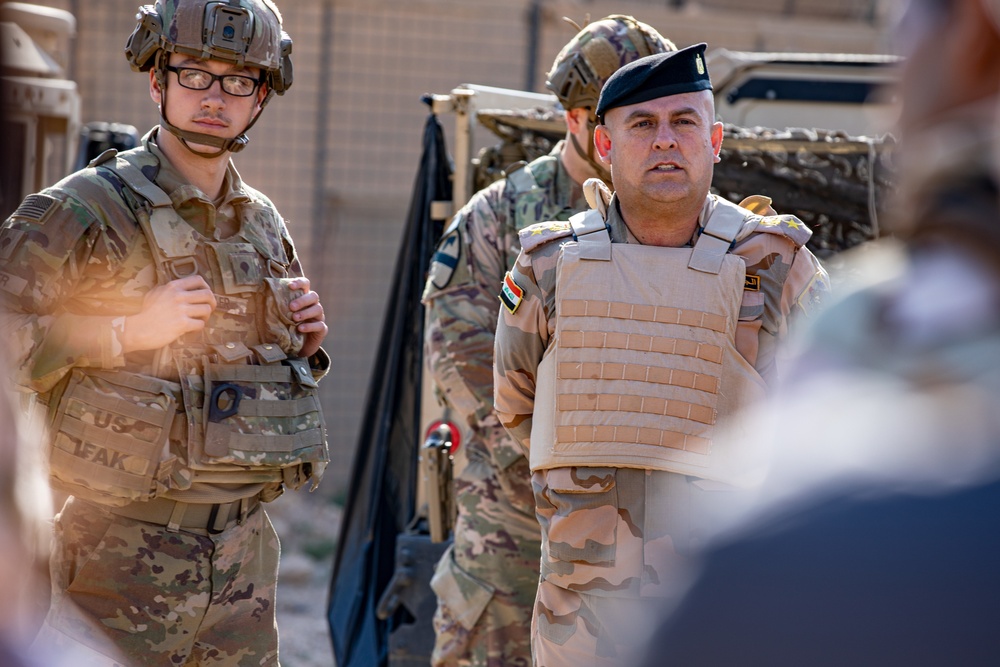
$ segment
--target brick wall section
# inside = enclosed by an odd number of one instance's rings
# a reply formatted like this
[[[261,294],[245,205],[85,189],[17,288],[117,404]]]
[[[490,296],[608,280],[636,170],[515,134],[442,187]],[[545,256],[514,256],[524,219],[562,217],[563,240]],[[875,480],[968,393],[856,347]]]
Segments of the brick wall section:
[[[345,490],[386,296],[420,152],[421,129],[428,111],[418,100],[423,93],[446,93],[462,82],[520,89],[526,79],[529,0],[286,0],[280,4],[293,45],[295,84],[284,97],[275,97],[251,133],[251,144],[235,161],[244,179],[270,196],[287,219],[307,269],[323,299],[331,332],[326,346],[333,356],[334,370],[322,389],[333,460],[323,491],[336,494]],[[560,18],[566,15],[579,22],[613,13],[631,13],[683,46],[700,41],[733,49],[877,52],[880,43],[878,30],[864,21],[874,1],[880,18],[885,0],[852,0],[838,3],[815,0],[687,0],[679,10],[666,1],[542,0],[539,53],[535,69],[536,90],[544,93],[545,74],[559,49],[576,32]],[[51,0],[40,3],[75,12],[78,24],[73,73],[83,94],[82,121],[124,121],[144,132],[158,120],[144,81],[130,70],[121,52],[133,25],[137,0]],[[442,118],[450,142],[453,118]]]

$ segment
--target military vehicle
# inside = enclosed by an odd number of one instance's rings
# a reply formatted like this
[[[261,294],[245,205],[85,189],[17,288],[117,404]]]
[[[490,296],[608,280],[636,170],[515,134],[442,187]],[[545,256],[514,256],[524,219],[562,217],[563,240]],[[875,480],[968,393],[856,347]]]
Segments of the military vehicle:
[[[5,219],[27,195],[51,184],[69,172],[76,156],[75,140],[80,128],[80,96],[75,82],[69,78],[70,45],[76,29],[73,15],[63,10],[16,2],[0,4],[0,102],[3,106],[3,124],[0,128],[0,158],[7,164],[21,167],[5,169],[0,188],[0,219]]]
[[[503,175],[506,166],[543,155],[565,134],[563,115],[554,96],[464,84],[445,94],[424,97],[431,110],[425,130],[425,148],[414,194],[363,423],[373,425],[359,441],[335,563],[328,614],[337,665],[341,667],[368,665],[427,665],[434,638],[431,620],[436,604],[429,582],[435,563],[447,545],[454,507],[451,470],[462,465],[462,428],[435,399],[422,365],[423,311],[418,302],[433,248],[446,220],[477,191]],[[736,203],[751,194],[767,195],[776,211],[798,215],[812,228],[811,250],[832,262],[838,252],[879,236],[878,216],[892,182],[891,92],[899,60],[886,56],[739,53],[720,50],[707,54],[719,116],[726,122],[721,164],[716,165],[713,189]],[[454,160],[448,158],[438,116],[454,115]]]

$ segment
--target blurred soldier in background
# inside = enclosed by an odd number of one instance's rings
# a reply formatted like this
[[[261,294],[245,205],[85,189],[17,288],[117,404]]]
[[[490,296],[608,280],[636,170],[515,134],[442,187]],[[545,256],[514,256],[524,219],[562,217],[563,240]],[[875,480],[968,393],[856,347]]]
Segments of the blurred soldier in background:
[[[906,63],[902,86],[899,198],[892,222],[898,241],[866,249],[854,269],[867,283],[815,321],[786,387],[773,404],[764,433],[776,446],[757,515],[707,553],[702,573],[685,600],[657,637],[644,664],[810,666],[857,665],[994,665],[1000,652],[1000,605],[1000,413],[996,396],[1000,395],[1000,0],[911,0],[894,34]]]
[[[25,199],[0,230],[0,251],[6,340],[11,343],[13,375],[21,390],[37,392],[50,432],[50,473],[54,486],[71,495],[56,519],[52,566],[52,604],[35,646],[70,646],[76,665],[110,665],[119,651],[128,665],[278,665],[275,609],[278,539],[260,504],[320,477],[328,456],[316,385],[330,364],[320,345],[327,331],[319,298],[305,278],[285,223],[267,197],[242,182],[230,158],[248,143],[246,134],[274,93],[282,94],[291,85],[290,38],[282,31],[280,14],[270,0],[163,0],[141,7],[124,53],[135,71],[148,72],[149,92],[162,117],[137,148],[118,154],[109,150],[56,185]]]
[[[524,451],[504,432],[493,411],[493,342],[499,305],[496,290],[520,250],[518,231],[543,220],[563,220],[586,207],[580,184],[590,177],[609,178],[605,167],[594,159],[593,132],[596,125],[595,110],[602,85],[616,69],[643,56],[675,49],[674,45],[649,26],[629,16],[613,15],[587,25],[558,53],[546,82],[565,110],[567,136],[548,155],[508,172],[506,177],[474,195],[445,231],[432,264],[424,296],[427,312],[427,350],[434,379],[448,406],[469,424],[468,465],[456,475],[457,516],[453,544],[440,561],[431,585],[438,597],[433,665],[530,665],[529,624],[538,581],[540,537]]]
[[[811,311],[828,288],[825,272],[804,245],[811,232],[793,216],[760,216],[708,192],[724,129],[715,119],[714,100],[704,59],[705,43],[672,52],[650,56],[624,66],[609,78],[600,96],[595,144],[601,161],[611,166],[614,196],[596,179],[583,186],[592,209],[565,222],[542,223],[521,231],[522,250],[513,269],[505,276],[496,342],[496,411],[502,423],[529,451],[533,487],[542,536],[541,578],[532,623],[532,655],[538,667],[623,665],[638,646],[706,529],[706,496],[714,493],[726,455],[712,443],[714,424],[761,397],[777,376],[777,343],[788,334],[790,323]]]

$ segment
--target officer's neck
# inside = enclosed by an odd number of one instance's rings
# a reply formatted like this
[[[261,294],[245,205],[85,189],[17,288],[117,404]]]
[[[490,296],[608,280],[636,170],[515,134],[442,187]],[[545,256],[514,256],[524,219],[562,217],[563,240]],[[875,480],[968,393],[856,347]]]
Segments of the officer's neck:
[[[619,199],[619,210],[625,224],[641,244],[665,247],[681,247],[690,243],[697,227],[700,215],[705,203],[703,199],[696,205],[692,202],[678,202],[667,205],[652,202],[644,198],[640,198],[636,201],[627,201]]]
[[[171,133],[162,130],[157,136],[157,144],[174,168],[190,183],[199,189],[211,200],[219,199],[222,191],[231,153],[227,151],[217,157],[205,157],[197,155],[183,145],[180,139]],[[193,145],[196,151],[213,152],[219,150],[210,146]]]

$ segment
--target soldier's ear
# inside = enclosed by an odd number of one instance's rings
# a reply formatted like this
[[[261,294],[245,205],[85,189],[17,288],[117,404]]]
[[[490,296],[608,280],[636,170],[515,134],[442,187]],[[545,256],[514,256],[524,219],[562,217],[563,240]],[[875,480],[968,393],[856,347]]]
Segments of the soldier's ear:
[[[151,68],[148,73],[149,77],[149,90],[151,99],[158,105],[161,103],[162,97],[162,93],[153,68]]]
[[[596,151],[601,162],[610,165],[611,163],[610,155],[611,149],[611,138],[607,126],[602,124],[596,127],[594,133],[594,142]]]
[[[712,144],[714,162],[717,163],[721,161],[720,154],[724,132],[724,128],[723,123],[717,122],[713,124],[711,132],[711,146]]]

